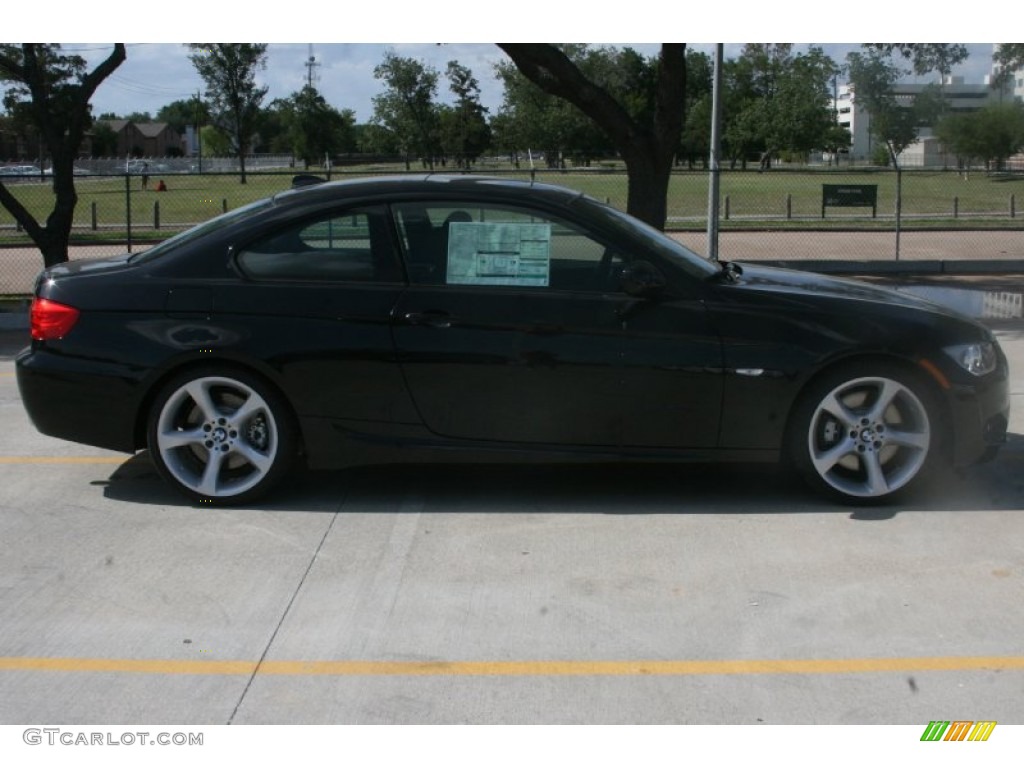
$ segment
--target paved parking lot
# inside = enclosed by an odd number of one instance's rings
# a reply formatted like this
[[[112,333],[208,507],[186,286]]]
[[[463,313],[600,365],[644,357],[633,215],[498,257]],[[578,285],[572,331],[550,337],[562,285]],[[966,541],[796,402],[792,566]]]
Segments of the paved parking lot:
[[[0,364],[0,723],[731,723],[925,724],[938,718],[1024,723],[1024,613],[1019,610],[1024,577],[1024,326],[1016,321],[999,329],[1014,374],[1011,442],[996,462],[953,477],[906,506],[856,510],[827,504],[770,467],[413,467],[307,474],[264,506],[226,510],[189,506],[160,483],[145,454],[131,458],[41,437],[28,424],[18,397],[9,353]]]

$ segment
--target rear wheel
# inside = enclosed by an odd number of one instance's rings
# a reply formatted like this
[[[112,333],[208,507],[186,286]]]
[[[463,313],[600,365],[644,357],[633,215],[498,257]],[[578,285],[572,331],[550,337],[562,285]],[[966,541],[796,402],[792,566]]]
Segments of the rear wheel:
[[[887,500],[920,484],[939,461],[940,412],[931,389],[915,372],[891,365],[876,364],[835,371],[812,385],[797,407],[790,435],[790,451],[799,470],[810,483],[848,502],[873,503]]]
[[[296,451],[296,432],[290,410],[275,390],[258,377],[243,371],[208,368],[189,371],[170,381],[160,392],[154,402],[148,423],[148,444],[158,471],[169,482],[187,496],[197,501],[220,504],[238,504],[250,502],[266,494],[287,474]]]

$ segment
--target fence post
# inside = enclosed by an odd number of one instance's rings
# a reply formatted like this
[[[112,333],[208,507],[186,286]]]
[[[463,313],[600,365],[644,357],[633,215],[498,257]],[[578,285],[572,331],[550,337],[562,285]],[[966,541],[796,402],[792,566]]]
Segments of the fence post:
[[[127,249],[130,254],[132,251],[132,224],[131,201],[131,175],[126,173],[125,177],[126,211],[126,231]]]
[[[159,230],[160,228],[160,207],[159,201],[154,201],[154,229]]]
[[[98,221],[97,204],[94,200],[91,204],[91,227],[92,231],[96,231],[98,228]]]
[[[958,196],[955,196],[953,200],[953,217],[958,219],[959,201]]]
[[[1010,219],[1015,218],[1015,195],[1011,193],[1009,200],[1009,209]]]
[[[228,204],[226,198],[222,200],[222,209],[223,213],[227,213],[228,209]]]
[[[786,201],[786,219],[789,220],[792,218],[792,194],[787,192]]]
[[[730,196],[726,195],[724,198],[724,217],[727,221],[730,217]]]

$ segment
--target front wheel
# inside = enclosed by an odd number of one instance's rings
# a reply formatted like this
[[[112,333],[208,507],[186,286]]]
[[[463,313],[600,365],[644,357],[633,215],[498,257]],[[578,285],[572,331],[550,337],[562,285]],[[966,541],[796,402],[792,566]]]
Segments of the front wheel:
[[[264,495],[287,474],[296,450],[296,433],[290,411],[281,397],[258,377],[243,371],[211,369],[189,371],[173,379],[158,393],[151,410],[148,426],[148,444],[158,471],[167,481],[193,500],[219,504],[243,504]]]
[[[884,501],[921,483],[939,461],[940,411],[930,390],[920,376],[896,366],[879,365],[838,370],[813,384],[797,407],[790,435],[790,451],[798,469],[810,483],[848,502],[873,503]]]

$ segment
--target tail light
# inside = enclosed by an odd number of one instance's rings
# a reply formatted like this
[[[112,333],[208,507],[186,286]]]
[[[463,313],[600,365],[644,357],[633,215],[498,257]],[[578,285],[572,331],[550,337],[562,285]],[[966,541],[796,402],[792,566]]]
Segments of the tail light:
[[[30,310],[30,322],[31,336],[33,340],[43,341],[63,338],[75,324],[80,314],[76,308],[44,298],[35,298],[32,303]]]

